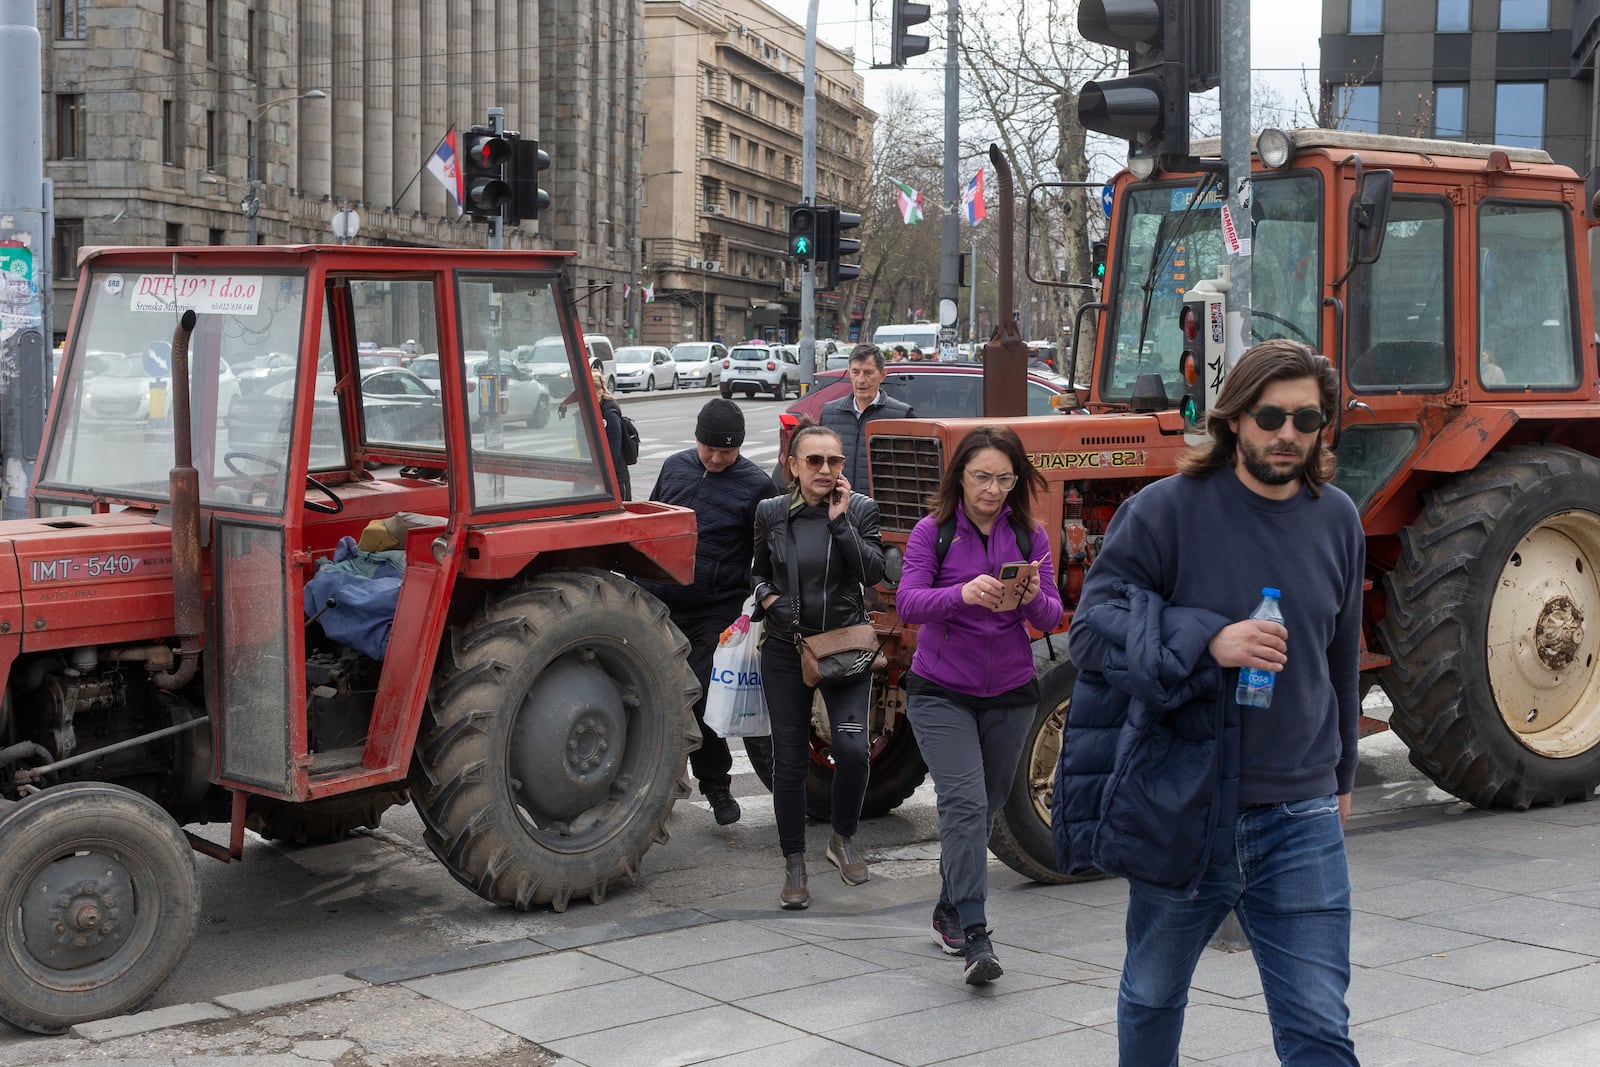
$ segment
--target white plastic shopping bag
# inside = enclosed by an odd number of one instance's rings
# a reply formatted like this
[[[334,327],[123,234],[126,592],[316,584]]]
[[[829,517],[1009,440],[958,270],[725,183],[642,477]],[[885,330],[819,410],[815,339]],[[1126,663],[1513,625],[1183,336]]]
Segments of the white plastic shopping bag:
[[[705,721],[714,732],[725,738],[768,735],[770,724],[762,692],[759,646],[763,628],[760,622],[751,623],[750,616],[755,606],[753,597],[745,602],[742,615],[723,631],[714,654],[706,701]]]

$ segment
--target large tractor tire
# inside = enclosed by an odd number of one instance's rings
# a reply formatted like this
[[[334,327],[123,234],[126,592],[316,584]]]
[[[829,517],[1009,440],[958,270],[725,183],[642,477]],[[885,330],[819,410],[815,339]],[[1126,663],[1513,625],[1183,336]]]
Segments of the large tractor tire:
[[[674,801],[689,794],[685,759],[700,737],[691,707],[700,690],[687,666],[687,641],[670,621],[661,603],[622,577],[595,569],[539,575],[488,595],[471,618],[447,632],[415,751],[410,783],[427,845],[457,880],[486,900],[525,911],[546,904],[561,912],[575,894],[599,903],[617,879],[636,880],[643,855],[653,844],[667,841],[666,821]]]
[[[383,814],[390,808],[408,802],[408,792],[402,787],[371,789],[303,803],[295,803],[270,798],[252,797],[246,817],[246,826],[266,839],[304,846],[337,842],[364,828],[375,829],[380,825]]]
[[[926,778],[927,772],[908,719],[900,714],[886,717],[891,727],[887,732],[873,734],[870,750],[870,774],[861,814],[862,818],[877,818],[888,814],[910,797]],[[811,736],[811,761],[806,783],[806,804],[808,817],[827,822],[831,817],[834,768],[824,705],[819,694],[815,702]],[[770,792],[773,781],[772,750],[770,736],[745,738],[746,751],[759,778]],[[875,702],[888,697],[903,709],[905,692],[898,688],[887,694],[880,692],[881,682],[875,678],[873,698]]]
[[[1058,884],[1097,879],[1105,875],[1066,876],[1055,868],[1050,809],[1063,732],[1078,671],[1060,646],[1053,657],[1036,649],[1035,660],[1041,696],[1010,792],[992,828],[988,846],[990,851],[1009,868],[1035,881]]]
[[[1381,676],[1394,708],[1389,725],[1409,748],[1411,762],[1446,791],[1479,807],[1521,809],[1591,797],[1600,781],[1600,461],[1565,447],[1521,446],[1486,458],[1479,467],[1424,495],[1423,512],[1401,535],[1402,560],[1386,579],[1387,611],[1378,628],[1391,662]]]
[[[98,783],[74,783],[50,788],[8,808],[0,824],[0,1017],[17,1027],[42,1034],[61,1034],[74,1024],[132,1012],[155,992],[183,957],[198,922],[199,894],[191,848],[175,821],[154,801],[122,787]]]

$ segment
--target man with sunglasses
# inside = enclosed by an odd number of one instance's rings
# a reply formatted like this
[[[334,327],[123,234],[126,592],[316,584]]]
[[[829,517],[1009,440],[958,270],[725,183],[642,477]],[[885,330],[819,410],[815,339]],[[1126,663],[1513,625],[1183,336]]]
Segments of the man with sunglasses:
[[[1348,1024],[1350,891],[1343,836],[1356,764],[1364,538],[1357,511],[1347,495],[1328,483],[1335,466],[1321,433],[1338,397],[1338,382],[1326,359],[1298,342],[1275,338],[1252,347],[1229,372],[1205,422],[1211,441],[1179,459],[1179,474],[1147,486],[1119,508],[1085,583],[1069,636],[1069,651],[1081,673],[1069,712],[1058,793],[1058,846],[1076,871],[1084,862],[1128,877],[1127,952],[1118,996],[1119,1061],[1126,1067],[1176,1067],[1189,983],[1202,951],[1230,910],[1238,914],[1258,964],[1277,1056],[1284,1065],[1356,1065]],[[1242,666],[1275,672],[1274,694],[1269,708],[1241,708],[1233,695]],[[1284,624],[1249,617],[1265,586],[1281,589]],[[1117,745],[1118,736],[1141,728],[1141,746]],[[1160,634],[1160,641],[1124,641],[1131,633]]]
[[[850,394],[824,404],[818,423],[839,435],[846,460],[843,476],[856,492],[869,493],[868,468],[864,427],[868,422],[879,419],[915,418],[911,405],[882,393],[880,386],[885,376],[885,359],[878,345],[863,342],[852,350],[848,367],[852,389]]]

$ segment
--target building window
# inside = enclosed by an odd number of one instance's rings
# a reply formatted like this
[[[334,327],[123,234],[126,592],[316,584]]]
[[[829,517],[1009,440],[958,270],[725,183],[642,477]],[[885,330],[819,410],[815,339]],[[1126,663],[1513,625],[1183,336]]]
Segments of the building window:
[[[246,68],[252,77],[256,77],[256,13],[253,9],[246,12]]]
[[[206,110],[206,169],[211,172],[216,169],[218,154],[218,116],[216,110]]]
[[[226,231],[219,228],[210,228],[208,231],[208,244],[212,246],[221,246],[226,244]]]
[[[61,160],[77,160],[86,158],[84,124],[86,114],[84,94],[57,94],[56,99],[56,129],[55,158]]]
[[[83,243],[83,220],[79,218],[59,218],[55,220],[52,247],[53,271],[55,279],[69,281],[76,277],[78,252]]]
[[[1496,111],[1494,137],[1495,144],[1513,147],[1542,148],[1545,93],[1545,83],[1501,83],[1496,85]]]
[[[739,135],[730,133],[728,136],[728,158],[731,163],[738,164],[742,145],[742,139]]]
[[[214,60],[216,53],[216,0],[205,0],[205,56],[207,60]]]
[[[728,202],[729,214],[736,216],[738,212],[741,201],[741,194],[736,190],[730,190],[728,194]]]
[[[1470,28],[1470,0],[1438,0],[1436,30],[1440,32],[1467,32]]]
[[[774,204],[769,200],[765,205],[765,226],[771,230],[774,226]]]
[[[173,50],[174,42],[175,15],[174,6],[176,0],[163,0],[162,7],[162,40],[163,48],[169,51]]]
[[[164,165],[175,165],[177,158],[177,146],[174,101],[164,100],[162,104],[161,145],[161,159]]]
[[[64,40],[86,40],[86,29],[85,10],[89,0],[56,0],[56,38]]]
[[[1440,139],[1463,139],[1465,132],[1464,124],[1465,108],[1465,87],[1460,85],[1440,85],[1435,87],[1434,108],[1434,126],[1433,137]]]
[[[181,224],[177,223],[167,223],[165,227],[166,243],[167,246],[177,246],[183,244],[183,229]]]
[[[1500,0],[1500,20],[1499,29],[1504,30],[1545,30],[1549,28],[1549,0]]]
[[[709,68],[702,68],[702,96],[709,97],[713,95],[713,71]]]
[[[1379,34],[1383,32],[1383,0],[1351,0],[1350,9],[1350,34]]]
[[[1338,128],[1352,132],[1379,133],[1379,85],[1363,85],[1358,86],[1340,86],[1337,103]]]

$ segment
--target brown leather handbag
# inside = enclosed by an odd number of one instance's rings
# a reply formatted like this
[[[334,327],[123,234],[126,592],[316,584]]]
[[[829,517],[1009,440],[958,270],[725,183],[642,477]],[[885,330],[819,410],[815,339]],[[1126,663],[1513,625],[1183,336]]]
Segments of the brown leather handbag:
[[[797,635],[795,639],[800,661],[803,684],[812,687],[847,682],[886,665],[886,659],[881,653],[881,641],[871,623],[859,624],[831,629],[809,637]],[[791,528],[789,532],[789,549],[788,570],[790,593],[795,599],[794,617],[797,625],[800,615],[797,545]]]

